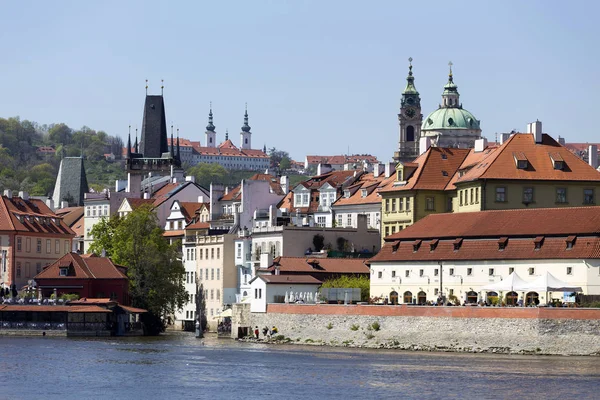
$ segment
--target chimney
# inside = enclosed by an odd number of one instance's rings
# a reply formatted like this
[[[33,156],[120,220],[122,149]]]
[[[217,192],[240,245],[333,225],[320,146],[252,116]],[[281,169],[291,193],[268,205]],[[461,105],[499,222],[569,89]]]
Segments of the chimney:
[[[330,164],[323,164],[319,163],[317,167],[317,176],[328,173],[329,172],[333,169],[332,168]]]
[[[395,163],[391,162],[389,162],[385,164],[385,178],[389,178],[394,172],[395,174]]]
[[[191,175],[189,175],[185,177],[185,181],[188,182],[194,182],[195,184],[195,176]]]
[[[229,187],[227,186],[225,186],[224,190],[224,194],[227,195],[229,191]]]
[[[19,197],[26,201],[29,200],[29,193],[24,191],[19,191]]]
[[[280,275],[280,267],[279,265],[275,265],[275,267],[274,274],[276,275]]]
[[[425,153],[429,148],[431,145],[431,139],[428,137],[424,136],[419,139],[419,143],[420,155]]]
[[[50,208],[52,211],[56,211],[54,209],[54,203],[53,199],[49,197],[49,198],[46,199],[45,203],[49,209]]]
[[[513,135],[510,133],[501,133],[499,136],[499,144],[502,145]]]
[[[566,142],[565,143],[565,138],[564,138],[560,136],[558,136],[558,143],[562,145],[563,146],[565,146]]]
[[[474,151],[476,152],[480,152],[484,151],[488,144],[488,142],[486,138],[482,138],[475,140],[474,147]]]
[[[535,143],[541,143],[542,141],[542,122],[538,120],[535,120],[537,121],[528,124],[527,127],[527,133],[532,134],[533,134],[535,141]]]
[[[288,193],[289,189],[289,177],[287,176],[281,176],[280,179],[280,185],[285,196]]]
[[[373,172],[374,178],[377,178],[383,171],[384,173],[384,165],[378,163],[373,166]]]
[[[596,169],[598,168],[598,150],[597,145],[593,144],[588,146],[588,159],[589,165]]]
[[[268,253],[261,253],[260,256],[260,268],[269,268],[273,263],[273,259],[271,254],[270,252]]]
[[[143,195],[143,199],[150,199],[150,193],[146,192],[144,192]]]
[[[3,195],[9,198],[12,198],[12,190],[8,189],[5,189],[3,194],[5,194]]]

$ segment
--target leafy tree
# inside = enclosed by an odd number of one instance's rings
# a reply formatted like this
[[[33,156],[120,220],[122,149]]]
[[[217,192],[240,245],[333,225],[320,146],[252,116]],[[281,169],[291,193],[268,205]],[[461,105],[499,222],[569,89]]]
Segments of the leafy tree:
[[[142,315],[142,319],[149,334],[157,334],[164,330],[166,318],[182,308],[187,301],[188,295],[184,287],[184,278],[185,270],[179,258],[178,243],[171,245],[163,236],[163,231],[158,224],[158,219],[150,207],[146,206],[137,209],[123,218],[114,217],[95,225],[91,232],[95,240],[90,249],[91,253],[100,254],[104,249],[107,256],[111,257],[115,263],[126,266],[130,287],[130,296],[133,306],[148,309],[148,313]]]
[[[200,322],[200,337],[203,337],[203,333],[207,330],[206,302],[204,296],[204,292],[203,285],[197,277],[196,279],[196,309],[197,321]]]
[[[291,161],[289,157],[288,156],[284,156],[281,160],[279,166],[280,170],[284,171],[290,169],[291,165]]]
[[[277,168],[281,170],[289,169],[290,165],[290,157],[288,152],[276,149],[274,146],[273,148],[269,149],[268,154],[270,158],[270,164],[272,168]],[[281,164],[284,163],[284,165]]]
[[[201,163],[193,167],[188,170],[188,174],[195,176],[196,183],[204,187],[209,187],[211,183],[225,183],[226,177],[228,175],[228,171],[222,166],[218,164]]]
[[[368,277],[360,275],[343,275],[336,278],[330,279],[323,281],[322,287],[327,288],[361,288],[361,301],[368,301],[370,294],[370,280]]]
[[[319,234],[317,234],[313,236],[313,245],[315,249],[316,252],[318,252],[322,250],[324,246],[324,239],[323,235]]]
[[[49,128],[48,133],[49,138],[51,142],[55,143],[70,144],[72,139],[73,133],[72,129],[67,126],[67,125],[63,123],[54,124]]]

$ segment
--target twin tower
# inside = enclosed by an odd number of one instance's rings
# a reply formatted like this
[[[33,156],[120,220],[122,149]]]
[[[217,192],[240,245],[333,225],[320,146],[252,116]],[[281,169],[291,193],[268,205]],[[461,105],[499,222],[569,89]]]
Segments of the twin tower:
[[[475,118],[473,114],[463,108],[457,86],[453,81],[452,63],[448,63],[450,67],[447,83],[442,94],[442,103],[424,119],[421,110],[421,98],[414,84],[414,78],[412,70],[412,58],[409,58],[409,70],[406,87],[402,93],[400,111],[398,115],[399,125],[399,144],[398,151],[394,153],[394,160],[398,162],[411,162],[427,149],[421,149],[421,142],[428,143],[433,146],[451,148],[473,148],[475,141],[481,137],[480,121]]]

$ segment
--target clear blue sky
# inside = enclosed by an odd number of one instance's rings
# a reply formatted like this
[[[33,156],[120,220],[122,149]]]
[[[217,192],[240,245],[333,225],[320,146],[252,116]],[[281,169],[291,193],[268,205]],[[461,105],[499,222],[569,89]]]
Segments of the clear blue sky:
[[[160,80],[164,78],[167,119],[180,128],[181,136],[203,142],[209,104],[212,100],[217,132],[222,141],[226,127],[237,145],[246,101],[248,105],[254,148],[277,147],[302,160],[308,154],[372,153],[383,161],[390,160],[398,140],[397,113],[407,71],[407,58],[413,57],[414,72],[425,115],[437,108],[447,76],[447,62],[451,59],[463,106],[480,119],[484,135],[493,141],[495,132],[525,129],[526,123],[540,118],[547,133],[575,142],[600,141],[600,128],[595,118],[600,89],[598,43],[600,2],[590,1],[316,1],[142,1],[34,1],[2,2],[0,17],[0,117],[18,116],[45,124],[63,122],[76,129],[84,125],[126,138],[128,124],[141,126],[145,78],[150,80],[149,93],[160,93]]]

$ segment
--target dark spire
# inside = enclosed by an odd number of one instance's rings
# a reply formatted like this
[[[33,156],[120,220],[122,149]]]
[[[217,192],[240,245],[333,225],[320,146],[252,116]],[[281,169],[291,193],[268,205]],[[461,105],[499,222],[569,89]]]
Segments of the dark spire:
[[[140,153],[139,152],[138,137],[138,128],[136,128],[136,132],[134,148],[136,154]]]
[[[211,101],[210,106],[208,124],[206,130],[210,132],[214,132],[215,130],[215,126],[213,123],[213,122],[212,103]]]
[[[403,92],[403,94],[414,94],[418,95],[419,94],[414,85],[414,78],[412,70],[412,57],[411,57],[407,60],[409,60],[409,72],[407,78],[407,83],[405,88]]]
[[[264,143],[263,152],[266,154],[267,151],[266,144],[265,145]]]
[[[131,159],[131,125],[129,125],[128,139],[127,146],[127,159]]]
[[[251,127],[248,124],[248,119],[247,106],[247,102],[246,104],[244,118],[244,124],[241,129],[244,132],[250,132]]]
[[[145,101],[143,120],[139,149],[145,158],[160,158],[162,154],[168,152],[168,146],[166,122],[164,99],[162,95],[147,95]]]
[[[175,142],[173,136],[173,125],[171,125],[171,144],[170,148],[171,158],[175,158]]]
[[[176,157],[180,162],[180,148],[179,131],[179,127],[177,130],[177,149]]]

